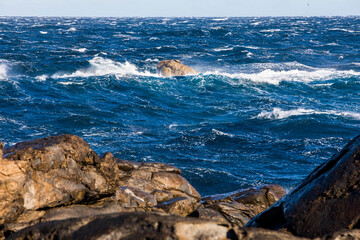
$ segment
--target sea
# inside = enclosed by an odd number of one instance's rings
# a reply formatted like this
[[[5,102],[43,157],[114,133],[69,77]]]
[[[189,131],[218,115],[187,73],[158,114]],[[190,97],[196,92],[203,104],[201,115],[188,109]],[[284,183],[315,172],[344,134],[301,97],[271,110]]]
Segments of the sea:
[[[7,147],[22,141],[62,134],[75,134],[83,138],[100,155],[110,150],[117,158],[140,162],[160,162],[173,165],[181,169],[183,176],[203,195],[229,192],[249,187],[266,184],[279,184],[289,191],[302,181],[309,173],[345,146],[348,141],[360,134],[360,16],[347,17],[260,17],[238,18],[108,18],[44,17],[0,17],[0,139]],[[178,59],[201,74],[177,77],[161,77],[156,70],[157,63],[166,59]]]

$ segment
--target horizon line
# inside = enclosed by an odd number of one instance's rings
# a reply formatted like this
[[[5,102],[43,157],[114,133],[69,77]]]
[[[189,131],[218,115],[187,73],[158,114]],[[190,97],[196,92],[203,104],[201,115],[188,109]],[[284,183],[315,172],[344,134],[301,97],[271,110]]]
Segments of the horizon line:
[[[276,16],[269,15],[247,16],[99,16],[77,15],[25,15],[0,15],[0,18],[7,17],[57,17],[82,18],[80,17],[87,18],[253,18],[257,17],[262,18],[260,17],[266,18],[271,17],[275,18],[290,17],[309,17],[307,18],[314,17],[330,17],[328,18],[335,17],[360,17],[360,15],[355,15],[352,14],[348,15],[274,15]]]

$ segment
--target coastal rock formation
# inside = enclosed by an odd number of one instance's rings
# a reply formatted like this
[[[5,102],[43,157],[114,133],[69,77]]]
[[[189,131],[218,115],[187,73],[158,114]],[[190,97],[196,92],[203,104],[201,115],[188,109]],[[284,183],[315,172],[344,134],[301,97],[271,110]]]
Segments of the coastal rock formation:
[[[178,60],[162,60],[157,66],[157,71],[158,71],[160,75],[167,77],[177,76],[181,76],[195,74],[196,74],[200,73],[190,67],[183,64]]]
[[[184,216],[194,211],[201,198],[198,192],[180,175],[181,171],[175,167],[160,163],[138,163],[117,159],[109,152],[100,157],[96,154],[84,140],[74,135],[62,135],[53,137],[22,142],[8,148],[0,149],[3,155],[0,159],[0,221],[2,233],[9,234],[36,223],[44,221],[64,219],[75,217],[84,217],[117,212],[136,211],[168,212]],[[180,206],[178,199],[182,199]]]
[[[249,221],[246,226],[251,227],[259,227],[271,229],[282,229],[287,230],[298,236],[313,237],[323,236],[341,230],[348,229],[359,228],[360,224],[360,154],[360,136],[348,143],[346,147],[332,157],[329,161],[324,163],[316,169],[297,187],[292,192],[265,211]]]
[[[187,218],[176,216],[169,216],[152,213],[146,213],[133,212],[129,213],[123,213],[111,214],[94,217],[79,218],[60,221],[55,221],[40,223],[34,226],[27,228],[12,235],[9,239],[26,240],[35,240],[46,239],[50,240],[57,239],[89,239],[93,240],[102,239],[135,239],[139,240],[152,239],[164,239],[197,240],[201,239],[222,240],[228,239],[233,240],[267,239],[280,240],[300,240],[300,238],[279,232],[261,229],[239,229],[238,227],[207,220],[192,218]]]
[[[192,215],[200,218],[211,219],[222,222],[235,224],[238,226],[243,226],[251,219],[268,208],[286,194],[285,190],[280,185],[272,184],[273,185],[259,186],[236,191],[230,193],[214,195],[202,198],[201,205]]]

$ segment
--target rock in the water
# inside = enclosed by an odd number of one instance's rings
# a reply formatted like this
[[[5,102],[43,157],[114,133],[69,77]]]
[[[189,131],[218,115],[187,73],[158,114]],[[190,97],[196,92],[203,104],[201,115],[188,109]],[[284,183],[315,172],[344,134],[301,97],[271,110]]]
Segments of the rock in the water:
[[[202,198],[202,205],[191,215],[197,217],[210,219],[237,224],[238,226],[242,226],[255,216],[265,210],[285,195],[285,191],[281,186],[274,184],[271,185],[259,186],[228,193],[209,196]]]
[[[200,73],[196,71],[190,67],[183,64],[178,60],[163,60],[157,65],[157,69],[160,74],[161,75],[166,77],[179,76],[189,75],[193,74],[197,74]]]
[[[271,207],[248,222],[246,226],[253,227],[259,227],[271,229],[286,229],[299,236],[312,237],[316,237],[321,236],[345,229],[359,228],[360,224],[360,154],[360,136],[350,141],[343,150],[336,154],[327,162],[323,164],[316,169],[297,187],[289,194],[276,203]]]
[[[35,240],[46,239],[50,240],[61,239],[89,239],[93,240],[102,239],[135,239],[139,240],[152,239],[161,239],[197,240],[201,239],[208,240],[249,240],[253,239],[272,240],[300,240],[301,238],[279,232],[261,229],[240,229],[229,224],[218,223],[213,221],[191,218],[185,218],[177,216],[167,216],[151,213],[128,212],[130,213],[109,214],[100,216],[83,218],[69,219],[61,221],[53,221],[41,223],[22,230],[9,237],[9,239],[24,240]]]

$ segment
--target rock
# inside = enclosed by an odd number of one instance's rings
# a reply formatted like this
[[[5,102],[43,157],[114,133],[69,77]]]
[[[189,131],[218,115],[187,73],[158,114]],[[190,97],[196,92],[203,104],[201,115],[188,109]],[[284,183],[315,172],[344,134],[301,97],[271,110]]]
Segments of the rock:
[[[40,222],[77,217],[86,217],[101,214],[131,211],[145,211],[162,212],[166,211],[180,215],[185,215],[197,208],[201,196],[190,184],[187,180],[180,176],[181,172],[178,168],[162,163],[138,163],[117,159],[109,151],[100,157],[96,154],[84,140],[74,135],[62,135],[41,139],[37,139],[20,143],[2,150],[0,144],[0,152],[3,152],[3,158],[0,158],[0,239],[5,232],[10,233]],[[172,201],[174,203],[162,208],[157,207],[158,203]],[[187,200],[178,201],[181,197]]]
[[[192,74],[198,74],[200,73],[196,71],[191,68],[190,67],[183,64],[178,60],[162,60],[157,66],[157,70],[160,74],[161,75],[167,77],[178,76],[182,76]]]
[[[171,201],[164,202],[158,205],[157,206],[157,207],[165,210],[165,212],[182,216],[186,216],[193,212],[197,207],[199,205],[195,198],[178,197],[180,198],[176,198],[169,200]]]
[[[157,202],[154,196],[138,189],[133,187],[121,187],[117,189],[116,194],[116,200],[121,203],[122,206],[127,207],[152,207],[157,205]]]
[[[121,213],[82,218],[69,219],[60,221],[53,221],[40,223],[22,230],[8,237],[8,239],[26,240],[49,239],[47,240],[58,239],[89,239],[93,240],[100,239],[136,239],[140,240],[151,239],[168,239],[191,240],[207,239],[216,240],[232,239],[247,240],[254,239],[273,240],[277,239],[282,240],[294,240],[301,239],[294,236],[283,233],[261,229],[240,229],[229,224],[223,224],[212,221],[192,218],[185,218],[177,216],[168,216],[152,213],[128,212],[130,213]]]
[[[312,237],[318,237],[333,233],[340,230],[358,228],[360,224],[359,220],[360,218],[360,190],[359,186],[360,182],[360,135],[358,137],[349,142],[345,148],[315,170],[298,186],[293,191],[277,202],[271,207],[248,222],[246,226],[251,227],[259,227],[271,229],[284,229],[289,231],[298,236]]]
[[[229,193],[214,195],[201,198],[202,206],[197,209],[192,215],[202,218],[220,220],[218,221],[233,223],[243,227],[249,220],[269,207],[285,195],[285,190],[279,185],[271,184],[273,185],[268,185],[249,188]]]

